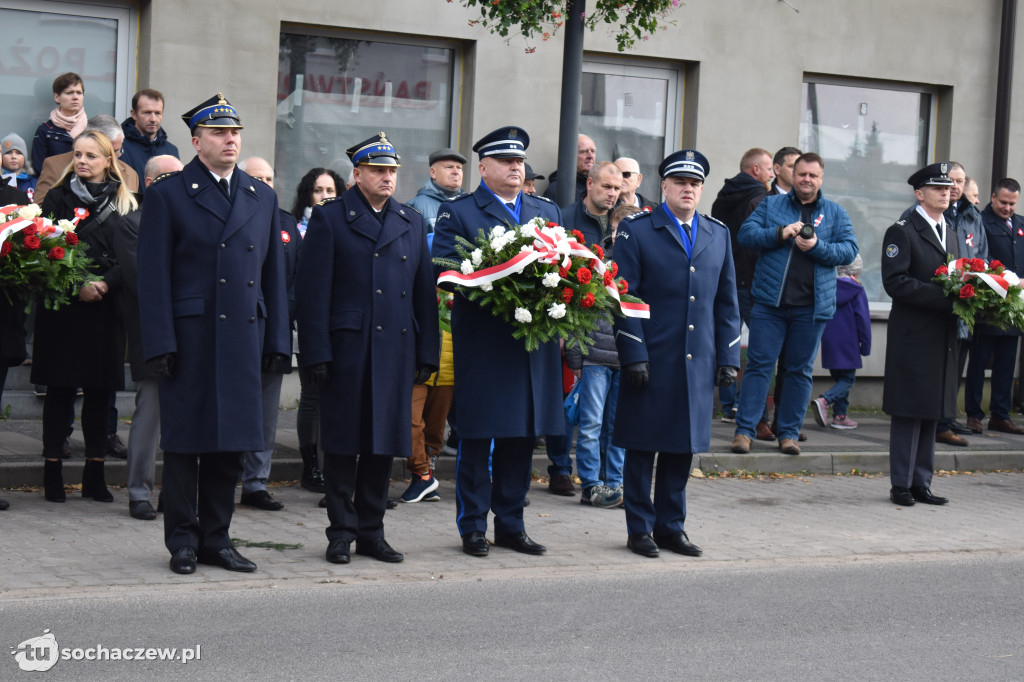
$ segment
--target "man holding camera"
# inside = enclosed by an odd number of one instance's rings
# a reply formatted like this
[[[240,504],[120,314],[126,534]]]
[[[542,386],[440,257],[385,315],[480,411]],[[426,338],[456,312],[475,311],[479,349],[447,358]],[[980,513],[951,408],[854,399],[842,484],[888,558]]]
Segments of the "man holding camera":
[[[835,313],[835,266],[851,263],[859,251],[849,215],[840,205],[824,198],[820,190],[825,162],[814,152],[799,156],[794,166],[794,185],[791,194],[767,196],[741,226],[737,239],[740,245],[759,252],[751,289],[753,299],[748,350],[748,361],[736,419],[737,425],[731,451],[740,454],[748,453],[755,434],[755,426],[762,413],[772,370],[783,349],[785,373],[781,403],[775,406],[780,450],[786,454],[797,455],[801,453],[797,441],[812,387],[812,370],[824,325]]]

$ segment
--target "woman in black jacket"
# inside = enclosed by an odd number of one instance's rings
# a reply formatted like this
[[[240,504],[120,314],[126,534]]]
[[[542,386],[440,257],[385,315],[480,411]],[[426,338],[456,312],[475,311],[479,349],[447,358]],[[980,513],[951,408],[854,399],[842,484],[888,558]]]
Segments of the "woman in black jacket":
[[[138,207],[136,199],[124,186],[110,140],[98,131],[85,131],[74,140],[72,163],[55,186],[48,192],[42,205],[42,214],[55,220],[80,218],[75,232],[83,243],[90,245],[85,255],[92,259],[95,278],[82,286],[70,304],[53,311],[38,305],[34,337],[32,382],[48,385],[43,414],[44,489],[47,501],[64,502],[61,451],[77,387],[83,388],[82,426],[86,447],[86,460],[82,482],[82,496],[109,503],[113,498],[105,484],[106,425],[111,393],[124,388],[124,334],[116,295],[121,285],[121,274],[114,250],[115,239],[126,214]]]

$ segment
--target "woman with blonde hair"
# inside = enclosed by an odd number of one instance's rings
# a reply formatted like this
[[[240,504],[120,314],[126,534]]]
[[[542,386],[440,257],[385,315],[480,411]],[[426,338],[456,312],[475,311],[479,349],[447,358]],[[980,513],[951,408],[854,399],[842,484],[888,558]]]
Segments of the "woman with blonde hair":
[[[81,416],[87,458],[82,478],[82,496],[109,503],[114,499],[106,487],[104,469],[108,411],[112,393],[124,389],[124,333],[116,297],[121,285],[121,273],[114,249],[116,234],[123,229],[124,216],[138,207],[136,197],[125,187],[110,140],[101,131],[89,130],[74,139],[72,161],[60,179],[46,195],[41,207],[43,216],[78,221],[75,233],[89,247],[86,254],[92,261],[93,279],[82,286],[70,304],[51,311],[38,304],[33,351],[32,382],[48,386],[43,413],[44,490],[47,501],[65,502],[61,454],[69,416],[73,412],[76,389],[81,386],[84,395]]]

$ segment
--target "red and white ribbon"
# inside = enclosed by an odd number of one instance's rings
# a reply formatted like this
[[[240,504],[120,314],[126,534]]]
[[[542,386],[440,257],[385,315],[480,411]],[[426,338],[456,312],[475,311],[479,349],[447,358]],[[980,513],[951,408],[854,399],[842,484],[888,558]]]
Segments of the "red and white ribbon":
[[[468,287],[480,287],[521,271],[530,264],[536,262],[554,264],[566,269],[571,265],[571,257],[575,256],[587,259],[595,272],[594,277],[602,277],[607,269],[603,261],[587,248],[574,239],[560,237],[549,232],[545,233],[539,227],[533,227],[534,241],[531,250],[520,252],[504,263],[479,270],[467,275],[453,270],[442,272],[437,281],[438,284],[450,283]],[[617,303],[622,314],[627,317],[649,319],[651,310],[647,304],[622,301],[614,281],[612,285],[603,287]]]
[[[947,268],[952,272],[954,270],[961,271],[961,281],[966,281],[973,278],[979,279],[984,282],[995,292],[1002,298],[1006,298],[1010,284],[1005,275],[1010,272],[1004,269],[1004,273],[1000,275],[995,275],[982,272],[975,272],[971,271],[971,259],[967,258],[962,258],[951,261]]]

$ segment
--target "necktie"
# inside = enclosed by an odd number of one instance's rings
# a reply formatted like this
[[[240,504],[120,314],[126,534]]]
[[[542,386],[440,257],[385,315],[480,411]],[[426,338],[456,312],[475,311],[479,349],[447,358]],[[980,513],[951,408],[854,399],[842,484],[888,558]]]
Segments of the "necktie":
[[[690,223],[682,223],[682,226],[686,233],[687,237],[691,239],[692,241],[692,236],[691,227]]]
[[[228,180],[225,178],[219,178],[219,184],[222,190],[226,196],[230,199],[230,186]]]
[[[1012,219],[1008,218],[1006,220],[1006,226],[1012,236],[1013,230],[1013,228]]]
[[[515,212],[515,202],[506,202],[505,204],[507,208],[511,211]]]

